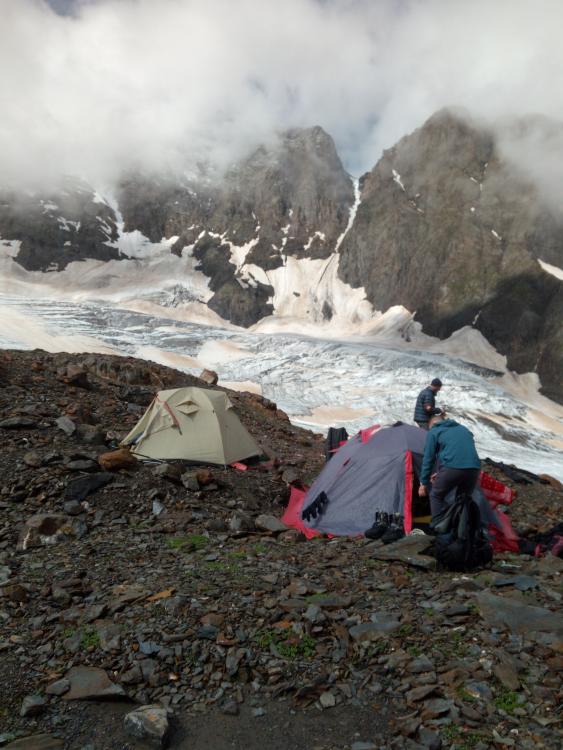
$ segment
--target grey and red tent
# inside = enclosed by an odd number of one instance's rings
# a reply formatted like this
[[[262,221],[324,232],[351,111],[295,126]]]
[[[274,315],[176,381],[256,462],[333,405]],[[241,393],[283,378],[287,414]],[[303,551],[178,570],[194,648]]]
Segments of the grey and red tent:
[[[377,511],[402,517],[405,533],[410,533],[417,524],[419,478],[427,431],[401,422],[393,426],[363,430],[348,441],[336,452],[307,491],[292,487],[291,498],[283,518],[286,525],[299,529],[309,538],[323,534],[335,536],[352,536],[361,535],[372,526]],[[484,522],[488,525],[493,546],[498,551],[502,549],[518,550],[517,538],[506,516],[495,509],[498,504],[510,505],[514,492],[482,471],[479,484],[474,493],[474,498],[479,505]],[[328,498],[315,518],[303,519],[302,514],[322,493]]]

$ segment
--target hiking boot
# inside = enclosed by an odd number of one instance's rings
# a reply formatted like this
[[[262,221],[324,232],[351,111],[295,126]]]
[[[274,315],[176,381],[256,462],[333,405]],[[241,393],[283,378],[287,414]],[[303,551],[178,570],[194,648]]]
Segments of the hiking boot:
[[[364,532],[364,536],[369,539],[374,540],[380,539],[387,531],[389,527],[387,524],[380,522],[381,523],[376,523],[370,528]]]
[[[382,536],[381,539],[384,544],[389,544],[393,542],[397,541],[405,536],[404,529],[394,524],[391,524]]]
[[[372,540],[380,539],[388,528],[390,523],[390,518],[389,513],[378,511],[375,514],[373,526],[364,532],[364,536]]]

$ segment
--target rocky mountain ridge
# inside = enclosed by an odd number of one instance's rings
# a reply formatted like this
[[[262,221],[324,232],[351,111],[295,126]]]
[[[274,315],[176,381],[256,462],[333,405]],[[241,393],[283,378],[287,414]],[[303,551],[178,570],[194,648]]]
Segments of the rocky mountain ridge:
[[[347,316],[351,329],[358,322],[357,301],[365,294],[365,307],[383,311],[396,304],[413,311],[426,332],[443,338],[465,325],[476,327],[507,360],[509,369],[538,372],[545,394],[560,401],[563,397],[560,373],[563,365],[563,282],[546,270],[546,265],[563,268],[563,215],[556,217],[544,207],[533,185],[512,169],[503,158],[493,133],[450,111],[441,111],[387,152],[356,188],[340,161],[333,141],[320,127],[289,131],[232,167],[220,180],[204,172],[180,179],[127,175],[111,200],[83,185],[69,186],[51,197],[0,195],[0,238],[18,265],[29,271],[62,271],[75,261],[147,258],[148,250],[190,259],[207,281],[207,293],[198,299],[231,323],[247,327],[270,315],[302,317],[322,323],[339,314]],[[190,286],[181,276],[173,284]],[[345,299],[352,300],[343,314]]]

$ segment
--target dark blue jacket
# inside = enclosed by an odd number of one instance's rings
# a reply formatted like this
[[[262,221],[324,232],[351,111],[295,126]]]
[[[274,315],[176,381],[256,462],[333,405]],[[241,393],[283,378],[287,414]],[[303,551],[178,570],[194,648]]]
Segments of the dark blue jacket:
[[[476,451],[473,435],[468,429],[451,419],[436,423],[429,431],[426,440],[420,480],[421,484],[427,486],[437,458],[440,466],[458,469],[480,469],[480,460]]]
[[[428,422],[431,416],[440,413],[440,409],[436,408],[435,403],[435,394],[431,387],[427,386],[418,395],[415,407],[414,416],[414,422]],[[430,405],[432,410],[428,411],[425,410],[425,405]]]

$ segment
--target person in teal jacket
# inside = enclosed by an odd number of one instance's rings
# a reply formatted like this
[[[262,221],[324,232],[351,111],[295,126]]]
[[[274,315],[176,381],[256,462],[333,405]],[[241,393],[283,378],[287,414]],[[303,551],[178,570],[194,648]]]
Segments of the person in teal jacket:
[[[430,419],[430,428],[426,440],[420,479],[419,495],[423,497],[430,494],[430,505],[433,521],[448,507],[445,499],[452,489],[457,488],[470,495],[478,482],[480,471],[480,460],[475,447],[474,437],[469,429],[451,419],[444,419],[440,414]],[[436,473],[432,474],[437,460],[438,466]]]

